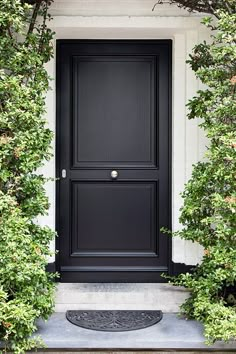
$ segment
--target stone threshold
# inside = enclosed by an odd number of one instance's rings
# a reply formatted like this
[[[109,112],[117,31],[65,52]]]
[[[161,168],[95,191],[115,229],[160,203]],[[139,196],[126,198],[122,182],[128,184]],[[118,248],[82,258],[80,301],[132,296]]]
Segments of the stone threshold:
[[[206,346],[203,334],[203,329],[201,324],[195,321],[180,318],[174,313],[164,313],[163,318],[160,322],[153,326],[143,329],[133,331],[121,332],[109,332],[95,331],[81,328],[70,323],[66,318],[64,312],[58,312],[53,314],[47,322],[40,320],[38,323],[38,330],[36,334],[42,338],[48,349],[39,350],[38,354],[46,351],[55,352],[73,352],[90,353],[94,352],[101,353],[114,353],[118,352],[121,354],[126,352],[137,353],[135,352],[150,353],[155,352],[159,353],[178,352],[203,352],[201,353],[212,352],[218,353],[231,352],[236,353],[236,341],[226,343],[218,341],[211,346]]]
[[[179,307],[186,299],[189,293],[182,287],[178,287],[165,283],[58,283],[56,294],[56,312],[66,312],[66,310],[84,310],[88,309],[93,310],[156,310],[160,309],[164,312],[169,312],[171,313],[179,311]]]

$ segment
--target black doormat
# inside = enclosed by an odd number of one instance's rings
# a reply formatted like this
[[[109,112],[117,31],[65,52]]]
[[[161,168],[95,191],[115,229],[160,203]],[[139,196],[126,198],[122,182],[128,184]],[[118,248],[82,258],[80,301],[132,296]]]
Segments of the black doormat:
[[[163,315],[161,311],[129,311],[123,310],[119,311],[97,310],[71,310],[66,312],[66,316],[67,320],[76,325],[83,328],[100,331],[116,332],[125,331],[130,331],[145,328],[153,325],[157,323],[161,320]]]

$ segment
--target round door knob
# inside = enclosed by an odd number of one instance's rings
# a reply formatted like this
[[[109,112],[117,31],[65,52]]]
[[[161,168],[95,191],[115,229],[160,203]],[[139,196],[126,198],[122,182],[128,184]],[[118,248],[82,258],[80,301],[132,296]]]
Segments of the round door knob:
[[[111,171],[111,177],[112,179],[116,179],[118,176],[118,172],[116,170],[112,170],[114,171]]]

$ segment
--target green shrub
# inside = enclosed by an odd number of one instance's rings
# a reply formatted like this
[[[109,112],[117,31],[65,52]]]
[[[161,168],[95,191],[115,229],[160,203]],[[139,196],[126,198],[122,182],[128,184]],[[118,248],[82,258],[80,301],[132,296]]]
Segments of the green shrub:
[[[203,90],[199,90],[196,96],[188,104],[189,112],[188,119],[201,118],[200,126],[204,129],[209,141],[205,162],[199,162],[193,168],[192,177],[186,185],[183,194],[184,205],[181,210],[180,222],[184,225],[182,230],[174,233],[174,235],[201,244],[205,249],[203,259],[192,274],[183,274],[172,280],[174,284],[186,286],[190,291],[190,297],[182,306],[182,312],[189,318],[197,319],[204,324],[206,337],[209,343],[218,340],[225,340],[236,339],[236,300],[235,296],[236,274],[236,103],[235,99],[236,85],[236,13],[231,11],[225,13],[217,9],[216,13],[217,19],[205,18],[202,22],[212,30],[212,44],[207,44],[206,42],[196,45],[188,61],[196,75],[207,88]]]
[[[46,26],[48,7],[51,1],[43,0],[37,1],[35,5],[29,5],[27,1],[13,0],[0,0],[0,172],[0,340],[5,343],[6,349],[19,353],[39,345],[40,340],[29,338],[36,329],[36,318],[47,318],[52,313],[54,304],[54,289],[53,276],[45,272],[47,259],[50,254],[49,243],[55,237],[55,233],[47,227],[41,227],[37,222],[37,216],[47,214],[48,202],[44,188],[45,178],[36,172],[43,163],[51,157],[51,149],[52,133],[48,128],[44,117],[45,111],[45,94],[49,87],[49,77],[43,65],[52,57],[52,48],[51,41],[53,33]],[[40,15],[40,21],[36,20]]]

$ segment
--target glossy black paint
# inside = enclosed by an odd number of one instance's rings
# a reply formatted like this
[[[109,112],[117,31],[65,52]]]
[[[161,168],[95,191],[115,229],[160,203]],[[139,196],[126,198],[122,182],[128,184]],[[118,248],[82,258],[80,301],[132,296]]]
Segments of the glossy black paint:
[[[170,182],[171,86],[171,41],[111,41],[59,40],[57,46],[57,174],[60,179],[57,183],[57,230],[59,235],[57,245],[59,252],[57,259],[57,270],[61,273],[61,282],[158,282],[163,281],[159,274],[168,272],[170,268],[170,238],[159,231],[162,226],[170,227],[171,214],[170,201]],[[118,171],[118,178],[112,181],[111,174],[112,169]],[[61,178],[61,169],[67,169],[67,178]]]

